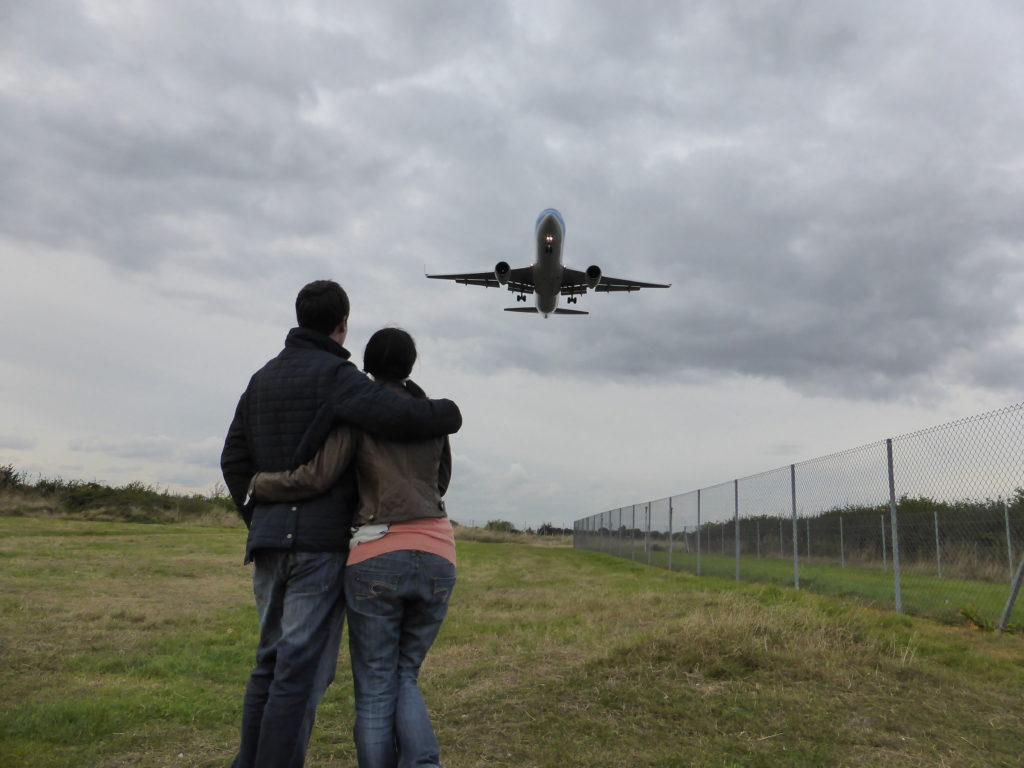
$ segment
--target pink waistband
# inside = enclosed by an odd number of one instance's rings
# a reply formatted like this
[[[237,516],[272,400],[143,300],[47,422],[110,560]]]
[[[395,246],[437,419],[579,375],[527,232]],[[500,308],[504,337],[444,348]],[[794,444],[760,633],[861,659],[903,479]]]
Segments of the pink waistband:
[[[454,533],[450,521],[446,516],[439,518],[423,518],[391,524],[387,533],[382,538],[353,546],[350,551],[347,564],[352,565],[389,552],[404,550],[416,550],[428,552],[444,558],[455,564],[456,560]]]

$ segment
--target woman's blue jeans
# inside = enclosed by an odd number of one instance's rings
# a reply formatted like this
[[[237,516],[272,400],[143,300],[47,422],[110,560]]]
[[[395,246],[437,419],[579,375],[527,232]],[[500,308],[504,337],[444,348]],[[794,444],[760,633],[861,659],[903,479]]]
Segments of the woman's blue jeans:
[[[355,740],[360,768],[405,768],[439,766],[439,746],[417,682],[420,667],[442,624],[455,581],[455,567],[449,560],[430,553],[414,550],[404,550],[384,554],[347,567],[345,577],[349,640],[356,701]]]

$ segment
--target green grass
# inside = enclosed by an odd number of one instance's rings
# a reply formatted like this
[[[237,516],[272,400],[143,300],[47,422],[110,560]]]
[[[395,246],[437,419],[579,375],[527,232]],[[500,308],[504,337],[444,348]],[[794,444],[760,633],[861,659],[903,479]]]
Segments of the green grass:
[[[1010,589],[1009,583],[950,578],[937,578],[931,571],[923,572],[919,569],[905,568],[901,574],[903,611],[949,623],[968,623],[967,615],[987,626],[995,626],[1002,615]],[[880,563],[872,567],[844,566],[830,561],[801,559],[799,567],[800,589],[837,597],[856,599],[872,606],[893,610],[895,606],[894,578],[891,566],[883,571]],[[742,581],[783,586],[794,586],[793,558],[743,556],[740,561],[740,577]],[[700,575],[735,580],[736,562],[734,554],[701,553]],[[672,570],[697,574],[697,554],[673,551]],[[628,542],[622,547],[614,549],[612,553],[640,563],[649,563],[641,541],[631,550]],[[650,552],[649,564],[662,569],[668,566],[668,550],[658,549]],[[1011,616],[1011,630],[1018,628],[1024,608],[1018,607]]]
[[[560,548],[459,541],[459,577],[448,620],[423,669],[422,684],[449,768],[516,767],[837,766],[1018,766],[1024,751],[1024,639],[943,625],[789,588],[695,577],[600,554]],[[244,530],[174,524],[163,526],[0,517],[0,765],[46,768],[137,766],[225,766],[234,753],[242,694],[256,642],[249,570],[241,565]],[[308,766],[353,765],[351,677],[344,662],[320,710]]]

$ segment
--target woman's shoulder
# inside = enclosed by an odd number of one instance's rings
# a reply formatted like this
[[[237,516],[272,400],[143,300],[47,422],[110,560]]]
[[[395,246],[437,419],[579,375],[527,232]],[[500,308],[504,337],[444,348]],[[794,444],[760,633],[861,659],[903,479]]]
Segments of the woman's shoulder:
[[[407,379],[403,381],[398,381],[382,379],[381,380],[375,379],[378,384],[383,387],[404,395],[410,397],[422,399],[426,399],[427,396],[423,389],[411,379]]]
[[[413,396],[405,386],[404,382],[387,380],[379,380],[378,384],[383,387],[409,397]]]

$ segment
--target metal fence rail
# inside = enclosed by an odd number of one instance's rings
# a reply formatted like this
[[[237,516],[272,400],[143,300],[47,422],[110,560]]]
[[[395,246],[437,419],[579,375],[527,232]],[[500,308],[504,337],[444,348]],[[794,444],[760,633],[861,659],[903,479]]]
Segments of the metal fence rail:
[[[1014,602],[1024,571],[1024,408],[1023,404],[667,498],[647,501],[583,518],[574,522],[574,546],[700,575],[780,584],[859,599],[870,604],[947,621],[970,621],[985,627],[1014,628],[1023,623]]]

